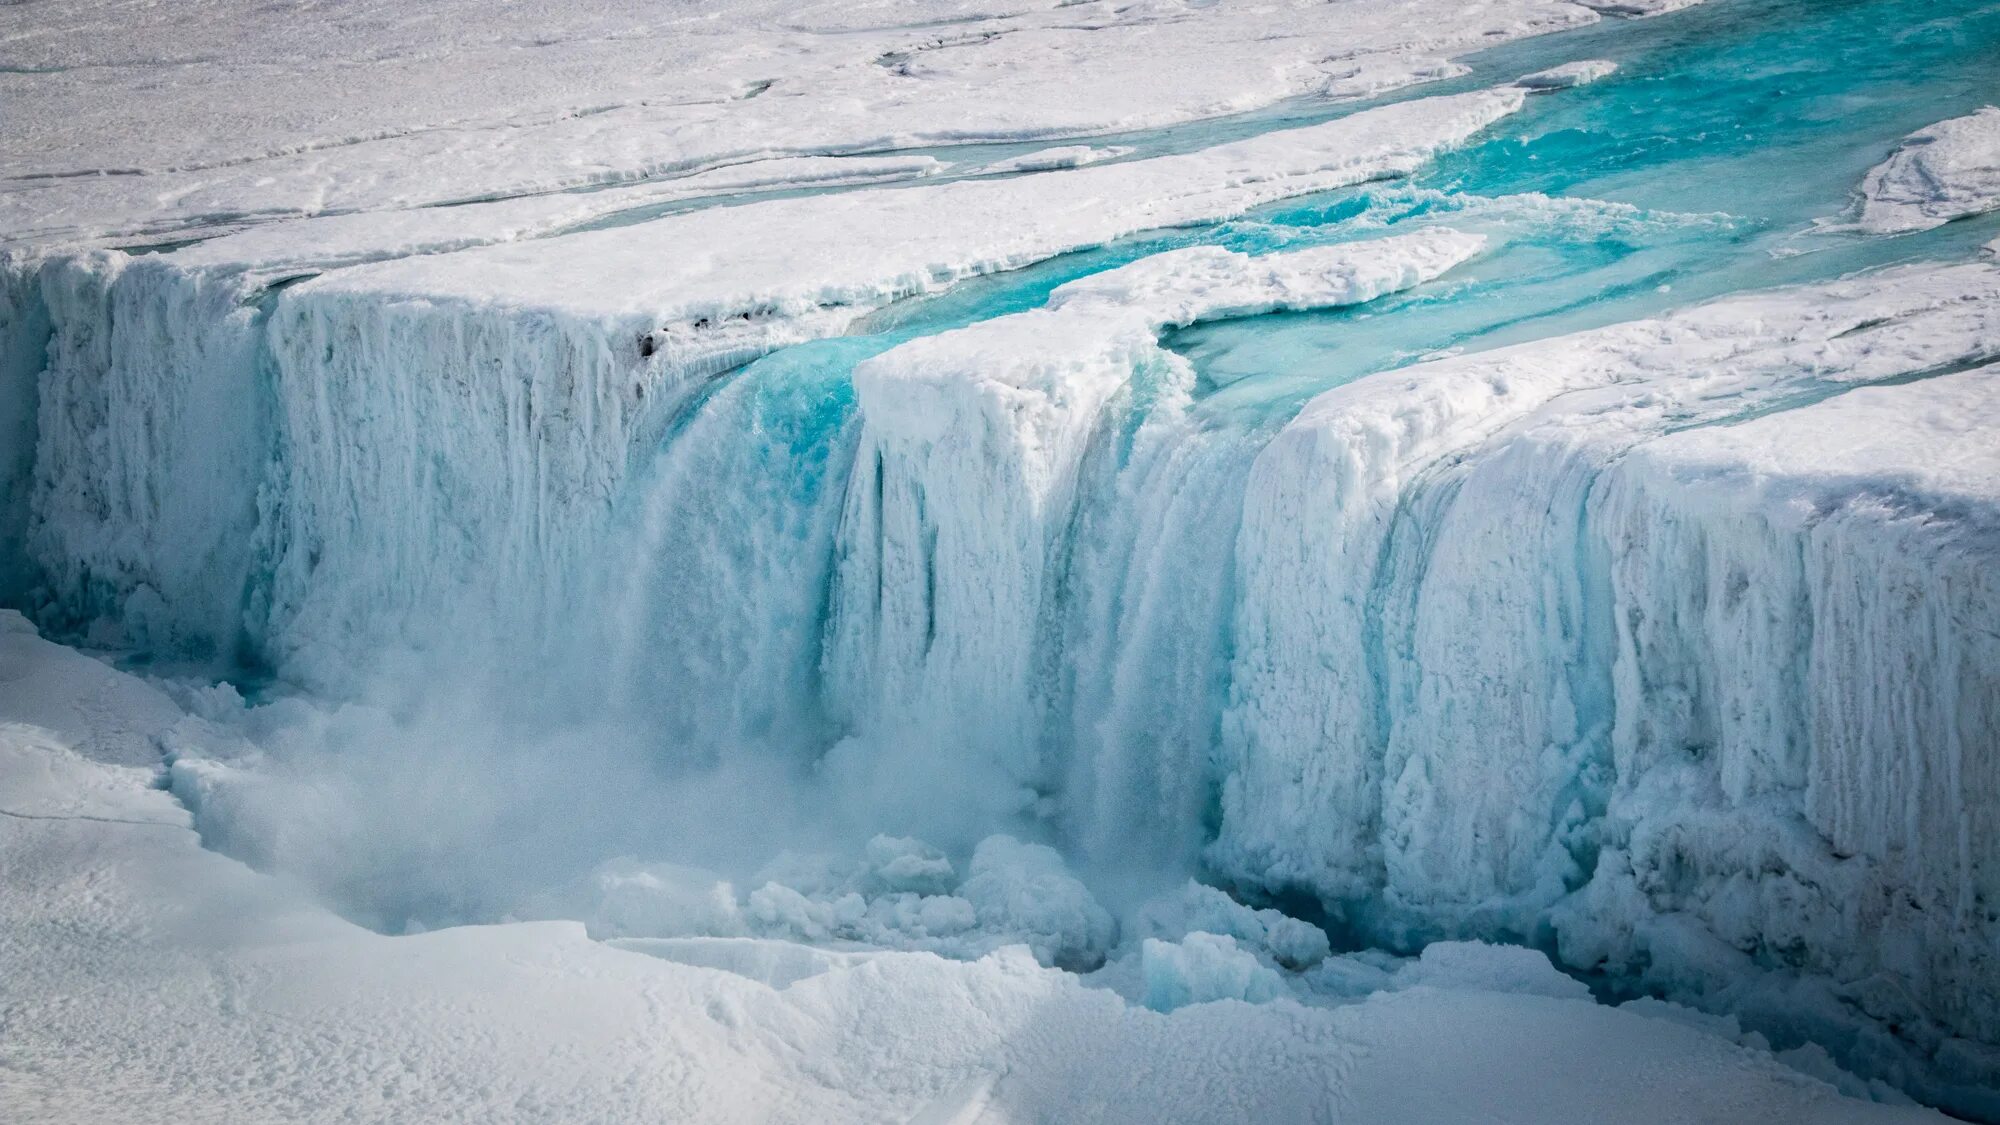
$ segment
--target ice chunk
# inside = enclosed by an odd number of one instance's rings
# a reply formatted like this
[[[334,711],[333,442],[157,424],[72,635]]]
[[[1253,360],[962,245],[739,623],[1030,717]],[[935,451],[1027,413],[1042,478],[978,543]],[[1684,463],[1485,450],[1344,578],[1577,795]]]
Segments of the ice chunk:
[[[1906,137],[1888,158],[1870,170],[1861,181],[1858,226],[1871,234],[1896,234],[1933,228],[1955,219],[2000,208],[2000,107],[1987,106],[1970,115],[1940,121]]]
[[[1240,1000],[1258,1004],[1286,994],[1283,980],[1248,951],[1239,948],[1234,938],[1196,931],[1175,943],[1147,937],[1141,946],[1146,1005],[1156,1011],[1169,1012],[1188,1005],[1223,1000]]]
[[[1592,9],[1612,15],[1637,18],[1656,16],[1694,6],[1703,0],[1579,0],[1583,5]]]
[[[594,936],[663,938],[681,936],[730,936],[745,931],[733,886],[711,872],[674,864],[638,862],[628,858],[608,862],[593,872],[588,881],[594,901],[585,917]]]
[[[1525,75],[1517,83],[1527,89],[1540,90],[1566,89],[1589,84],[1615,73],[1618,68],[1617,64],[1609,60],[1596,59],[1575,61]]]
[[[1072,145],[1049,148],[991,163],[980,169],[981,174],[1000,174],[1047,171],[1082,166],[1128,155],[1135,150],[1129,146],[1106,146]]]
[[[1190,880],[1176,894],[1155,899],[1142,907],[1137,918],[1138,936],[1176,941],[1195,931],[1228,936],[1245,948],[1268,957],[1289,970],[1303,970],[1324,960],[1330,953],[1329,939],[1320,928],[1272,909],[1255,909],[1237,902],[1222,891]]]
[[[967,878],[957,893],[975,908],[980,925],[1025,940],[1040,962],[1068,968],[1092,968],[1102,963],[1115,938],[1115,922],[1069,869],[1058,852],[1045,845],[1024,843],[1005,835],[995,835],[981,842],[974,853]]]
[[[1589,999],[1589,986],[1556,970],[1543,952],[1516,946],[1495,945],[1479,942],[1439,942],[1426,946],[1418,959],[1394,973],[1392,987],[1437,987],[1461,989],[1479,989],[1517,994],[1547,996],[1563,999]]]
[[[872,883],[880,889],[891,892],[908,892],[925,895],[935,895],[947,893],[957,882],[952,863],[939,851],[917,839],[879,835],[868,841],[866,852]]]

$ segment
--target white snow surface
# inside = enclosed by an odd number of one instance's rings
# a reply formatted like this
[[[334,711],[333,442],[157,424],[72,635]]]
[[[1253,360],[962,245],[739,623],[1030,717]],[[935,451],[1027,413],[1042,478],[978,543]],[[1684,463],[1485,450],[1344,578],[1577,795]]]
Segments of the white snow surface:
[[[1162,1016],[1008,949],[965,963],[905,952],[855,956],[742,939],[609,945],[589,940],[575,923],[511,923],[387,938],[329,915],[295,888],[202,848],[171,796],[154,785],[162,746],[186,746],[213,733],[149,685],[37,637],[16,614],[0,612],[0,849],[9,866],[0,888],[0,999],[10,1013],[0,1096],[10,1122],[161,1122],[182,1120],[693,1121],[1027,1120],[1079,1116],[1106,1122],[1229,1118],[1372,1121],[1723,1120],[1941,1121],[1933,1112],[1861,1102],[1709,1026],[1547,994],[1547,977],[1509,968],[1520,952],[1469,945],[1449,952],[1458,969],[1342,1007],[1199,1002],[1226,989],[1228,938],[1184,941],[1180,963],[1196,970],[1179,1010]]]
[[[302,14],[231,0],[134,10],[110,0],[5,8],[0,25],[0,241],[164,234],[211,225],[315,214],[394,211],[679,176],[733,164],[986,141],[1038,141],[1164,127],[1306,97],[1349,98],[1455,72],[1448,56],[1595,20],[1594,11],[1567,0],[1489,0],[1472,8],[1430,0],[1266,4],[1033,0],[916,0],[864,5],[743,0],[666,10],[639,1],[526,8],[483,0],[449,0],[414,11],[378,4]]]
[[[1859,187],[1860,205],[1858,228],[1871,234],[1898,234],[1934,228],[1956,219],[2000,209],[2000,107],[1987,106],[1972,114],[1942,121],[1920,130],[1903,139],[1889,157],[1866,173]]]

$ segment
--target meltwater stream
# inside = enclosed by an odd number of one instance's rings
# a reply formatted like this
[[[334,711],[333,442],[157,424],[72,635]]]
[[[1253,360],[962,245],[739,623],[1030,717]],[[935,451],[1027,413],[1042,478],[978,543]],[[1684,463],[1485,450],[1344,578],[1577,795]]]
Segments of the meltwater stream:
[[[600,539],[578,546],[532,512],[504,512],[512,533],[587,557],[581,574],[486,573],[466,546],[466,574],[534,607],[493,636],[455,616],[413,656],[379,653],[377,707],[317,707],[283,694],[247,712],[222,688],[193,700],[261,745],[237,761],[179,760],[174,783],[215,846],[315,883],[353,916],[386,930],[533,914],[583,915],[620,937],[739,932],[979,953],[1018,915],[1060,919],[1035,932],[1044,959],[1088,969],[1113,949],[1111,919],[1191,876],[1322,924],[1340,943],[1410,952],[1443,937],[1532,943],[1619,995],[1648,991],[1738,1014],[1781,1046],[1817,1041],[1849,1065],[1928,1097],[2000,1116],[2000,985],[1981,951],[2000,938],[1994,860],[1966,844],[1969,803],[1997,794],[1995,652],[1977,622],[1998,601],[1976,560],[1898,551],[1832,514],[1817,528],[1778,527],[1679,487],[1669,436],[1798,412],[1865,385],[1980,377],[2000,338],[1932,274],[1838,280],[1906,262],[1974,261],[2000,215],[1888,240],[1841,229],[1853,185],[1906,133],[2000,97],[2000,3],[1718,0],[1683,13],[1510,46],[1473,59],[1473,75],[1406,94],[1486,86],[1578,57],[1615,61],[1613,75],[1527,106],[1422,171],[1066,255],[888,306],[840,336],[782,348],[702,382],[643,445]],[[1826,722],[1868,670],[1823,642],[1836,626],[1867,633],[1895,672],[1870,716]],[[1825,576],[1862,557],[1934,594],[1905,605],[1825,597]],[[1127,139],[1135,159],[1297,122],[1283,113]],[[1727,294],[1805,284],[1822,290],[1673,320],[1672,311]],[[477,494],[443,461],[410,467],[412,483]],[[1214,285],[1179,291],[1145,272],[1160,260]],[[723,903],[690,867],[761,889]],[[1559,354],[1497,350],[1602,328]],[[1272,281],[1260,271],[1316,254],[1324,272]],[[1898,724],[1937,734],[1907,746],[1876,730]],[[548,362],[582,363],[547,332]],[[1395,270],[1356,264],[1392,244]],[[860,853],[865,876],[832,873]]]

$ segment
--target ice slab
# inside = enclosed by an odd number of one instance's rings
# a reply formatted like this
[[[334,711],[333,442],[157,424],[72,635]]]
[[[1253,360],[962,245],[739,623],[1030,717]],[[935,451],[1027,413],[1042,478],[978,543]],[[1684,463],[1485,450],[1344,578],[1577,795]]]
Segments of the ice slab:
[[[1950,221],[2000,208],[2000,107],[1988,106],[1973,114],[1936,123],[1906,137],[1888,158],[1870,170],[1860,185],[1859,229],[1874,234],[1897,234],[1934,228]]]
[[[1996,979],[1963,951],[1994,942],[1981,902],[1993,839],[1990,764],[1965,748],[2000,740],[2000,660],[1980,622],[2000,611],[2000,596],[1974,560],[1991,555],[1999,488],[1984,439],[1991,374],[1951,374],[2000,354],[2000,274],[1985,264],[1889,271],[1827,286],[1734,298],[1666,318],[1389,372],[1321,395],[1260,456],[1247,493],[1232,712],[1225,720],[1221,833],[1208,858],[1237,877],[1315,889],[1393,939],[1555,928],[1570,965],[1636,968],[1647,957],[1677,994],[1721,997],[1734,981],[1802,973],[1858,1008],[1767,995],[1764,1017],[1818,1026],[1829,1043],[1857,1009],[1936,1029],[1853,1048],[1877,1073],[1900,1071],[1935,1033],[1989,1040]],[[1737,466],[1681,488],[1653,468],[1655,455],[1711,448],[1728,449]],[[1988,1071],[1972,1048],[1958,1082]]]
[[[1518,80],[1520,85],[1532,89],[1564,89],[1590,84],[1617,72],[1617,63],[1607,60],[1580,60],[1529,74]]]

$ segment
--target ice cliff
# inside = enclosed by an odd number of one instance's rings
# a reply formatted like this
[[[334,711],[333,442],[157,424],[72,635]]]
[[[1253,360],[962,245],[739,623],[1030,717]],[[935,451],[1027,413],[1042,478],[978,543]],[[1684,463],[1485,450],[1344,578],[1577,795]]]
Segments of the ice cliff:
[[[1162,1012],[1221,998],[1265,1000],[1340,943],[1399,950],[1468,937],[1536,945],[1615,994],[1651,992],[1735,1013],[1919,1092],[1975,1105],[2000,1083],[2000,583],[1991,564],[2000,548],[2000,268],[1989,261],[1871,268],[1463,355],[1421,354],[1304,386],[1238,389],[1178,348],[1190,326],[1304,311],[1360,322],[1475,274],[1505,230],[1262,229],[1255,253],[1208,244],[1130,251],[1129,235],[1227,221],[1283,200],[1415,173],[1523,110],[1530,91],[1612,81],[1605,62],[1158,154],[1072,146],[999,159],[947,184],[861,188],[860,181],[936,171],[931,156],[849,164],[772,139],[791,173],[708,171],[719,191],[820,178],[850,189],[639,215],[697,197],[639,183],[617,198],[490,198],[383,219],[297,218],[158,253],[14,247],[0,263],[3,593],[71,640],[257,675],[269,689],[405,703],[444,682],[508,721],[616,717],[648,733],[650,781],[752,762],[834,806],[873,815],[866,861],[843,871],[783,867],[738,898],[665,863],[613,862],[537,905],[584,893],[618,938],[658,954],[777,959],[768,948],[700,943],[803,941],[979,956],[1022,934],[1041,961],[1090,969],[1122,938],[1078,873],[1205,879],[1261,906],[1200,886],[1141,913],[1135,994]],[[1865,180],[1864,228],[1931,227],[1991,203],[1955,149],[1992,111],[1914,137]],[[217,845],[266,859],[288,826],[255,816],[255,763],[182,756],[167,777]],[[1280,86],[1370,81],[1366,53],[1333,77],[1324,58]],[[889,53],[868,65],[889,74],[981,66]],[[391,151],[328,158],[402,185]],[[520,174],[545,187],[616,176],[538,166]],[[1589,214],[1525,194],[1487,208]],[[477,150],[495,176],[515,142]],[[1674,3],[1600,5],[1643,15]]]

